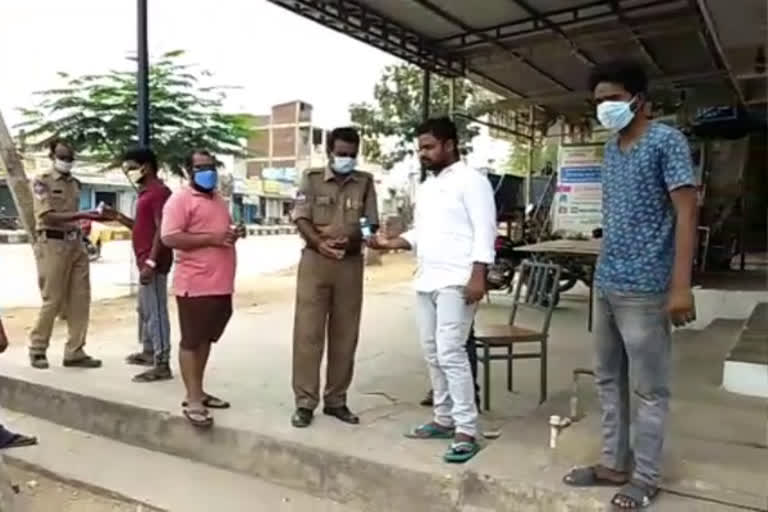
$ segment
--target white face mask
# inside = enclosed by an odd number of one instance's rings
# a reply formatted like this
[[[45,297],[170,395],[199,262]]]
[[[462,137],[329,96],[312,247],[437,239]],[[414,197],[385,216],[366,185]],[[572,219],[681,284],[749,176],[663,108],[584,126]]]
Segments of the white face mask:
[[[59,172],[63,174],[69,174],[74,166],[73,162],[69,162],[55,158],[54,163],[54,169]]]
[[[620,131],[630,124],[636,113],[631,109],[636,97],[629,101],[604,101],[597,106],[597,117],[602,126],[611,131]]]
[[[352,157],[344,157],[334,156],[333,159],[332,168],[336,173],[341,174],[348,174],[354,170],[357,164],[356,158]]]

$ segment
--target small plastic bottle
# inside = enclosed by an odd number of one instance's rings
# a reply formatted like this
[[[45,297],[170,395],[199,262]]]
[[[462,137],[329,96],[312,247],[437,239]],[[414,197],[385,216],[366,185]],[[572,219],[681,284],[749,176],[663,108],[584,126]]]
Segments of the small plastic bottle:
[[[366,216],[359,219],[362,235],[364,240],[369,240],[373,235],[371,226]]]

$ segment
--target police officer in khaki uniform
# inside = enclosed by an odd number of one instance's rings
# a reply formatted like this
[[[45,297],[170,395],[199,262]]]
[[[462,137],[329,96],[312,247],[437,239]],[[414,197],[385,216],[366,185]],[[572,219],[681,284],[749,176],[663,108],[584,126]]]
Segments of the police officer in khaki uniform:
[[[32,367],[46,370],[49,366],[46,354],[56,317],[61,312],[66,319],[68,326],[68,340],[66,345],[63,364],[67,367],[96,368],[101,366],[101,361],[90,357],[83,351],[89,320],[90,296],[89,261],[82,240],[82,235],[78,222],[82,220],[107,220],[96,211],[79,212],[80,182],[71,175],[75,152],[65,141],[55,140],[50,145],[50,155],[53,165],[52,169],[37,176],[33,183],[34,207],[37,234],[34,249],[38,273],[38,281],[43,303],[36,322],[30,334],[30,359]]]
[[[298,269],[293,346],[293,386],[297,410],[292,418],[292,426],[299,428],[310,426],[319,401],[320,369],[327,333],[328,350],[323,412],[347,423],[358,424],[360,419],[347,408],[347,391],[352,379],[362,304],[363,282],[363,246],[365,242],[361,228],[361,219],[365,218],[373,233],[378,226],[377,200],[372,175],[355,170],[360,138],[354,128],[337,128],[330,134],[328,144],[330,165],[327,169],[309,170],[305,175],[297,195],[293,217],[306,243]]]

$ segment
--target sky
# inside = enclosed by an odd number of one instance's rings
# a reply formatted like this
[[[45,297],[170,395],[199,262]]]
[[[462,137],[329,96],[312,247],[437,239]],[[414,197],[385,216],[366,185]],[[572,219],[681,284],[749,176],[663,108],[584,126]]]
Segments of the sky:
[[[149,0],[149,58],[174,50],[186,50],[186,61],[212,73],[215,84],[240,87],[230,92],[225,107],[234,112],[267,114],[272,105],[295,100],[303,100],[313,105],[314,124],[327,129],[349,123],[348,107],[352,103],[372,100],[374,86],[386,65],[401,62],[394,57],[263,0]],[[136,0],[0,0],[0,70],[12,70],[11,76],[0,75],[0,110],[10,128],[21,121],[17,108],[34,106],[37,99],[33,92],[61,85],[60,71],[73,75],[104,72],[112,69],[131,70],[136,65],[126,60],[136,49]],[[489,160],[502,161],[508,153],[508,144],[482,136],[474,141],[475,152],[469,156],[469,163],[477,167],[488,165]],[[404,164],[409,170],[415,163]]]
[[[178,49],[186,50],[188,61],[212,72],[217,83],[242,87],[231,93],[226,106],[235,111],[267,113],[271,105],[298,99],[313,103],[315,122],[326,129],[347,123],[349,103],[372,99],[373,87],[385,65],[398,62],[395,58],[262,0],[149,0],[149,39],[150,57]],[[12,70],[13,76],[0,76],[0,108],[9,126],[21,121],[16,108],[32,106],[35,102],[34,91],[55,87],[60,83],[55,72],[62,71],[74,74],[103,72],[110,69],[131,69],[133,65],[124,58],[136,50],[136,0],[0,0],[0,61],[3,70]]]

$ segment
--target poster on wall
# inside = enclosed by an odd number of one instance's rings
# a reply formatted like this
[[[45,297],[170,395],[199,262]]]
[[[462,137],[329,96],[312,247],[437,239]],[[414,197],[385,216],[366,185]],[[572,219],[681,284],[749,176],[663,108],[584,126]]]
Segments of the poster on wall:
[[[554,199],[553,209],[554,221],[554,230],[587,235],[591,235],[592,230],[601,226],[602,218],[602,177],[603,145],[590,144],[561,146],[559,153],[559,166],[557,190]]]

